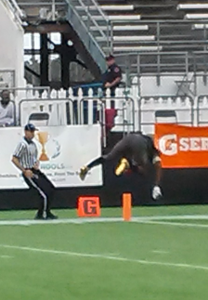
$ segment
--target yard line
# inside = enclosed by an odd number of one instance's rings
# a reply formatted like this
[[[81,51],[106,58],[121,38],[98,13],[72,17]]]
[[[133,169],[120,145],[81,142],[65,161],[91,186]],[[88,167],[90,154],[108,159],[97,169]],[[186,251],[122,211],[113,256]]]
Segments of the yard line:
[[[208,220],[208,215],[174,215],[170,216],[172,215],[169,215],[165,216],[149,216],[139,217],[140,219],[157,220]]]
[[[35,248],[29,247],[15,246],[3,244],[1,244],[0,247],[9,249],[13,249],[31,252],[35,252],[59,255],[72,256],[79,257],[96,259],[111,260],[117,261],[128,262],[136,263],[144,265],[155,265],[167,267],[182,268],[208,271],[208,266],[204,266],[196,265],[181,263],[172,263],[166,262],[152,261],[146,260],[132,259],[123,257],[119,257],[107,255],[99,254],[81,253],[77,252],[63,251],[48,249]]]
[[[190,220],[208,220],[208,215],[159,215],[155,216],[150,216],[140,217],[142,218],[152,220],[182,220],[180,219],[187,220],[185,219]]]
[[[151,224],[149,225],[153,224],[158,225],[175,226],[185,227],[200,228],[208,228],[208,224],[204,224],[188,223],[178,222],[174,222],[158,221],[139,220],[135,221],[135,222],[143,224]]]
[[[0,255],[0,258],[7,259],[13,258],[15,256],[4,255]]]
[[[152,253],[161,254],[169,254],[170,252],[169,251],[161,250],[152,250]]]

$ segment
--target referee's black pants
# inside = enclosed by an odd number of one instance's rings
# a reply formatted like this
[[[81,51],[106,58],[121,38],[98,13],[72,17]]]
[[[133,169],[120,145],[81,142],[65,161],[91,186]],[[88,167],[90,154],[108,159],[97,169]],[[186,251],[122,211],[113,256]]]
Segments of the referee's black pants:
[[[55,191],[55,189],[52,183],[46,176],[46,175],[39,170],[31,169],[34,174],[34,177],[32,178],[25,177],[23,174],[24,179],[27,184],[34,193],[34,194],[38,196],[39,200],[38,211],[38,216],[40,217],[45,215],[43,214],[46,214],[46,218],[50,211],[51,205],[54,197]]]

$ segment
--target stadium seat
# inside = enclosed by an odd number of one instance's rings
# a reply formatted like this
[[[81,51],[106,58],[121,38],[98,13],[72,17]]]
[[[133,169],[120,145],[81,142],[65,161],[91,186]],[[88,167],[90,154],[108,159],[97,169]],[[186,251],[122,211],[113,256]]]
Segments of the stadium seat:
[[[29,117],[28,121],[32,123],[37,126],[48,126],[49,120],[50,117],[48,113],[42,112],[44,113],[32,113]]]
[[[176,111],[174,110],[159,110],[155,111],[155,122],[158,123],[177,123],[177,118]]]

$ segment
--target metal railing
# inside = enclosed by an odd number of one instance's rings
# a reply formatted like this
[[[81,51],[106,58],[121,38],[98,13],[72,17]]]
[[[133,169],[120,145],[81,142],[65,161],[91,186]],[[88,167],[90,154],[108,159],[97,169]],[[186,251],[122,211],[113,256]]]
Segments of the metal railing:
[[[90,13],[88,9],[86,15],[88,16],[83,16],[83,15],[76,7],[80,5],[85,7],[87,5],[81,0],[66,0],[68,4],[68,12],[67,16],[68,20],[72,25],[88,51],[91,55],[94,60],[95,60],[102,71],[103,72],[105,71],[106,67],[105,59],[105,55],[102,49],[89,28],[90,24],[95,24],[96,28],[99,28],[99,24],[93,19],[91,14]]]
[[[17,23],[22,26],[23,20],[25,16],[23,12],[18,5],[16,1],[17,0],[1,0],[9,9],[13,14]]]
[[[111,24],[108,18],[105,14],[103,10],[101,9],[100,5],[98,5],[96,1],[92,0],[82,1],[84,0],[76,0],[80,5],[81,9],[76,6],[74,6],[76,10],[84,22],[88,30],[88,31],[93,36],[99,45],[99,41],[97,41],[98,36],[103,38],[103,40],[107,42],[105,44],[104,42],[104,47],[101,46],[102,49],[107,47],[107,52],[110,52],[111,48]],[[102,26],[100,25],[98,20],[94,17],[100,17],[100,22],[102,22]],[[83,12],[87,13],[85,14],[87,15],[83,16]],[[91,7],[93,7],[93,10],[91,10]],[[93,30],[91,29],[94,28]]]
[[[114,37],[118,34],[118,30],[114,29],[121,25],[125,25],[122,20],[111,21],[111,43],[112,51],[117,58],[118,62],[124,73],[129,74],[128,76],[144,75],[148,74],[149,76],[154,75],[158,75],[158,83],[160,79],[159,76],[164,72],[177,74],[181,72],[186,74],[191,71],[195,73],[198,71],[204,72],[206,74],[208,70],[208,52],[207,50],[208,42],[207,38],[208,34],[208,29],[205,25],[203,30],[196,31],[192,28],[196,22],[193,20],[131,20],[131,25],[147,26],[146,34],[142,32],[141,35],[152,36],[152,39],[138,41],[127,41],[115,40]],[[136,45],[141,48],[133,53],[131,50],[127,51],[116,49],[115,51],[115,47],[126,46],[133,49]],[[169,30],[166,28],[173,28],[176,26],[182,26],[174,35],[168,35]],[[197,24],[206,25],[206,20],[197,20]],[[126,35],[125,29],[119,31],[119,36]],[[142,50],[141,46],[155,48]],[[138,36],[138,32],[137,30],[135,35]],[[184,33],[179,33],[184,29]],[[133,35],[132,31],[129,35]]]
[[[130,97],[108,97],[104,98],[92,97],[72,98],[62,99],[64,98],[22,99],[19,104],[13,102],[15,110],[18,110],[19,122],[15,118],[14,125],[23,126],[27,123],[31,114],[36,113],[48,113],[53,120],[47,124],[50,126],[64,126],[72,124],[83,125],[90,125],[100,123],[102,128],[102,136],[103,146],[106,147],[106,135],[107,129],[106,110],[109,110],[113,107],[117,113],[115,117],[110,130],[125,133],[141,130],[148,134],[154,134],[154,124],[158,121],[157,112],[162,112],[162,117],[166,117],[163,123],[174,123],[192,126],[208,126],[208,95],[202,95],[194,100],[190,97],[155,97],[132,98]],[[175,120],[169,120],[172,115],[164,113],[172,111],[175,115]],[[112,102],[115,104],[112,107]]]
[[[29,2],[25,2],[20,0],[18,0],[18,5],[22,7],[23,9],[27,11],[28,8],[33,7],[39,7],[41,10],[41,8],[45,10],[45,14],[47,17],[47,19],[49,19],[53,21],[56,21],[59,16],[58,13],[60,9],[66,12],[65,8],[66,4],[65,0],[47,0],[39,2],[38,2],[34,0],[30,0]],[[39,13],[41,14],[40,11]]]
[[[140,26],[144,25],[148,27],[146,30],[148,36],[148,31],[151,27],[151,33],[150,35],[156,37],[151,39],[146,40],[144,39],[138,42],[139,45],[143,45],[147,44],[156,46],[173,45],[181,44],[182,45],[202,43],[206,46],[208,42],[207,39],[208,28],[206,27],[207,21],[202,19],[195,20],[181,19],[159,20],[129,20],[129,22],[125,24],[121,17],[121,19],[111,20],[111,39],[117,31],[115,28],[120,25],[127,25],[131,22],[131,25],[140,25]],[[201,36],[199,34],[195,34],[194,25],[195,23],[205,25],[201,32]],[[174,38],[174,33],[172,38],[167,30],[170,26],[172,33],[174,29],[174,25],[181,29],[175,33],[176,38]],[[186,31],[180,35],[180,31],[182,31],[184,26]],[[193,39],[187,38],[192,35]],[[196,37],[200,37],[202,38],[197,40]],[[165,33],[162,29],[166,29]],[[120,32],[125,31],[121,29]],[[186,39],[183,37],[186,36]],[[116,43],[116,41],[113,42]]]
[[[208,94],[206,95],[200,95],[197,99],[196,109],[197,115],[197,125],[200,126],[207,125],[208,127]]]
[[[137,82],[140,92],[141,90],[141,80],[147,77],[155,77],[158,86],[161,86],[161,77],[181,77],[177,79],[173,80],[177,86],[178,91],[175,93],[181,96],[185,95],[193,97],[197,96],[197,91],[198,87],[197,78],[202,77],[203,79],[204,85],[207,85],[208,79],[208,50],[204,51],[194,51],[189,53],[184,51],[174,52],[143,52],[139,53],[135,52],[129,53],[124,54],[124,53],[116,55],[116,59],[119,65],[125,74],[124,79],[126,86],[130,86],[132,78],[137,77]],[[182,86],[183,88],[189,92],[178,93],[183,90]],[[172,63],[169,61],[172,60]]]
[[[185,96],[185,97],[170,96],[160,97],[141,97],[139,100],[138,118],[139,122],[139,129],[147,133],[154,133],[154,125],[157,120],[156,115],[157,111],[172,111],[176,114],[177,123],[183,125],[187,125],[194,126],[194,116],[195,112],[194,105],[194,100],[190,97]],[[150,101],[150,99],[154,100],[155,104],[148,105],[148,101]],[[179,98],[181,102],[180,105],[177,105],[177,101]],[[166,122],[162,121],[165,123],[170,123],[167,116]],[[171,103],[167,100],[171,100]],[[175,123],[172,120],[170,121]],[[143,101],[143,106],[142,104]]]
[[[203,51],[194,51],[190,52],[184,51],[174,51],[170,52],[166,51],[155,51],[149,52],[145,51],[135,52],[129,52],[125,53],[115,54],[115,56],[120,67],[125,71],[127,66],[132,76],[140,75],[144,76],[148,75],[149,76],[157,74],[159,75],[165,72],[169,73],[166,75],[181,75],[181,73],[195,72],[200,71],[204,71],[208,70],[208,49]],[[202,60],[205,59],[205,61]]]
[[[25,96],[27,97],[31,95],[28,94],[36,95],[37,96],[38,94],[40,98],[42,94],[43,93],[47,93],[47,97],[51,96],[50,95],[51,90],[49,86],[30,86],[32,87],[29,86],[25,87],[0,87],[0,93],[3,90],[7,90],[14,95],[14,97],[16,96],[18,91],[21,92],[25,92]]]
[[[58,98],[60,99],[23,99],[20,101],[18,106],[19,110],[19,125],[24,126],[30,119],[30,115],[33,113],[39,114],[43,113],[47,113],[49,116],[48,124],[52,126],[65,126],[70,124],[74,124],[74,116],[73,103],[72,99],[66,98],[68,99],[62,99]],[[26,107],[24,110],[24,106]],[[25,109],[25,114],[24,112]]]
[[[105,109],[105,105],[102,99],[91,97],[85,97],[80,100],[78,104],[78,124],[88,124],[90,125],[98,123],[101,125],[102,131],[102,143],[105,148],[106,146],[106,128]]]
[[[116,114],[115,118],[120,116],[120,121],[118,122],[115,121],[112,125],[124,133],[127,132],[131,132],[135,131],[135,109],[134,100],[129,97],[118,97],[120,98],[112,97],[105,97],[101,98],[93,97],[85,97],[80,100],[79,104],[78,123],[81,124],[91,124],[100,123],[102,128],[102,132],[103,146],[106,147],[106,131],[107,127],[106,118],[106,114],[111,108],[111,103]]]
[[[107,102],[111,101],[117,114],[116,116],[120,117],[121,121],[117,122],[114,123],[115,127],[120,128],[121,128],[123,132],[128,132],[135,131],[135,103],[133,98],[126,96],[124,97],[108,97],[102,98],[102,102],[103,100],[105,104],[105,109],[108,109]]]

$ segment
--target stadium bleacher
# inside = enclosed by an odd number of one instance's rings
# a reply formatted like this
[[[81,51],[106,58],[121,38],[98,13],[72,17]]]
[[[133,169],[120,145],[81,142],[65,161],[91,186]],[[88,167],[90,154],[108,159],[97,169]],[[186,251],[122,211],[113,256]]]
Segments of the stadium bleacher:
[[[23,24],[26,31],[33,26],[33,30],[39,30],[39,25],[65,21],[73,22],[66,13],[67,8],[80,17],[96,42],[96,47],[101,49],[100,54],[105,55],[111,50],[116,57],[117,62],[121,66],[125,76],[126,88],[121,87],[117,92],[115,126],[111,131],[123,131],[124,124],[132,130],[132,126],[138,129],[154,121],[154,112],[163,108],[167,109],[182,110],[182,117],[178,117],[179,123],[183,118],[184,108],[194,110],[198,113],[198,98],[206,92],[206,68],[207,64],[205,60],[207,55],[205,50],[206,41],[203,30],[194,30],[193,26],[196,21],[187,19],[188,8],[181,8],[178,1],[132,1],[97,1],[91,0],[86,4],[82,0],[66,1],[40,1],[18,0],[17,3],[22,11],[27,25]],[[38,93],[32,93],[29,97],[27,92],[14,96],[18,108],[16,110],[18,114],[17,119],[18,124],[22,124],[29,120],[31,114],[40,113],[45,113],[49,114],[48,124],[58,125],[71,123],[88,122],[89,124],[97,122],[97,115],[101,116],[98,106],[93,104],[87,98],[93,97],[98,104],[101,98],[99,91],[99,84],[79,85],[68,93],[64,91],[56,92],[42,96]],[[185,117],[188,123],[197,124],[198,117],[191,118]],[[122,98],[127,99],[133,99],[133,105],[124,105]],[[198,22],[207,29],[202,19]],[[107,109],[110,109],[110,103],[107,99]],[[151,82],[151,89],[148,90],[148,82]],[[156,108],[154,107],[157,102],[161,104]],[[191,100],[184,102],[184,97]],[[64,118],[60,117],[64,110]],[[194,9],[193,13],[201,10]],[[24,99],[31,99],[28,103]],[[180,99],[175,101],[166,99]],[[81,105],[83,97],[85,101]],[[155,99],[151,101],[146,99]],[[45,18],[43,15],[45,10]],[[59,115],[55,112],[59,111]]]

